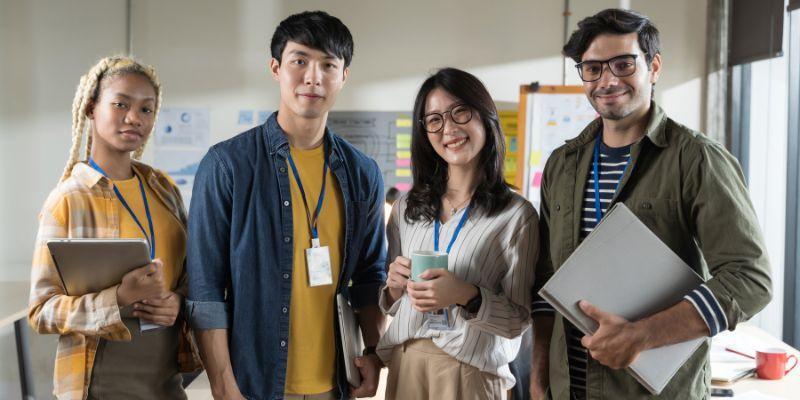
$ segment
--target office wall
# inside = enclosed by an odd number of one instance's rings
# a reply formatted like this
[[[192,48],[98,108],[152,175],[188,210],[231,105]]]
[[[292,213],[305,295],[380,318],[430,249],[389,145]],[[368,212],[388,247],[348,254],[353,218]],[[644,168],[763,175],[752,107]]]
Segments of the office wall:
[[[518,86],[523,83],[561,84],[564,71],[567,84],[579,84],[571,61],[564,63],[560,53],[563,31],[563,2],[554,0],[525,1],[505,0],[491,4],[479,0],[335,1],[286,0],[282,1],[134,0],[132,11],[133,54],[156,66],[164,86],[166,107],[203,107],[211,109],[212,142],[228,138],[242,130],[236,120],[238,109],[276,109],[279,90],[267,72],[269,39],[276,24],[288,14],[307,9],[324,9],[341,18],[350,28],[357,44],[348,82],[337,103],[336,110],[410,110],[417,88],[429,71],[442,66],[458,66],[479,75],[499,102],[515,103],[518,98]],[[44,198],[60,177],[70,143],[71,101],[79,78],[97,58],[126,50],[124,0],[74,0],[69,2],[38,0],[0,0],[0,123],[0,280],[27,279],[37,216]],[[631,7],[649,15],[661,27],[665,69],[656,91],[658,100],[674,118],[698,129],[702,124],[702,94],[705,52],[706,2],[694,0],[632,0]],[[49,394],[55,337],[33,335],[32,344],[38,395]],[[571,32],[579,19],[607,7],[619,6],[618,0],[572,0]],[[0,399],[16,394],[16,364],[3,362],[0,368]],[[9,329],[0,330],[0,359],[13,360],[13,337]]]

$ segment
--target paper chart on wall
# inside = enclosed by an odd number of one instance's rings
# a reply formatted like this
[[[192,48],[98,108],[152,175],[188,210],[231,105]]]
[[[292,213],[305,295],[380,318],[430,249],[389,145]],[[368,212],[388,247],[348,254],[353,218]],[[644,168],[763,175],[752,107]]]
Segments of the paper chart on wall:
[[[382,173],[383,177],[385,190],[395,187],[403,193],[410,189],[412,180],[411,149],[411,137],[412,121],[410,112],[397,111],[383,112],[357,111],[333,111],[328,116],[327,125],[333,132],[342,137],[376,161]]]
[[[200,161],[208,149],[210,140],[210,114],[208,109],[202,108],[163,108],[159,114],[155,135],[154,166],[166,172],[175,182],[180,190],[184,203],[188,210],[191,200],[191,193],[196,172]]]
[[[565,143],[565,141],[576,137],[597,115],[583,93],[542,93],[534,92],[528,94],[526,126],[526,154],[528,162],[525,177],[525,188],[527,198],[538,208],[540,197],[540,190],[543,170],[547,160],[553,151]]]

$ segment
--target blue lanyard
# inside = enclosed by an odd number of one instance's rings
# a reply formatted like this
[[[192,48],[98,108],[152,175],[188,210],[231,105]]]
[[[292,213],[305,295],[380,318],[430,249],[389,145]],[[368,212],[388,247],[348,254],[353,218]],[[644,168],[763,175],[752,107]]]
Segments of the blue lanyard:
[[[468,217],[471,207],[471,202],[465,210],[455,230],[447,247],[447,253],[449,254],[453,245]],[[439,252],[439,242],[440,228],[441,224],[439,218],[435,218],[435,222],[434,245],[434,251]]]
[[[113,185],[113,189],[117,198],[123,206],[129,213],[147,239],[150,245],[150,258],[155,259],[155,251],[156,245],[155,238],[154,227],[145,190],[141,178],[134,171],[134,175],[138,181],[149,226],[150,236],[148,237],[146,231],[138,218],[126,201],[116,185]],[[89,165],[108,179],[107,175],[104,171],[91,157],[89,160]]]
[[[599,150],[602,134],[598,133],[594,149],[593,163],[594,183],[594,191],[595,207],[596,223],[598,225],[604,214],[600,200],[600,193],[599,182],[600,178],[599,169]],[[617,191],[630,163],[630,156],[626,162],[626,164],[622,174],[617,182],[614,191],[615,195]]]
[[[325,158],[323,164],[323,169],[322,186],[320,190],[320,194],[313,217],[310,213],[306,196],[297,168],[290,151],[288,156],[288,160],[297,184],[301,194],[310,228],[312,237],[312,244],[314,247],[318,247],[318,235],[317,224],[322,208],[326,187],[326,179],[328,167],[327,158],[327,153],[325,153]]]

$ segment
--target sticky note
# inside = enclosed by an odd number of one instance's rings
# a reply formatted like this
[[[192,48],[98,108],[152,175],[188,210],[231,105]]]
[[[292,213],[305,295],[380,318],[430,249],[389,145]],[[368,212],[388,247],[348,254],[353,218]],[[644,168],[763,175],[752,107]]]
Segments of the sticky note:
[[[399,159],[410,159],[411,157],[411,152],[406,150],[402,150],[404,151],[397,151],[396,154],[396,158]]]
[[[397,167],[410,168],[411,164],[411,160],[409,159],[397,159],[396,161],[396,165]]]
[[[542,160],[542,155],[541,151],[532,151],[530,155],[530,166],[539,166]]]
[[[399,149],[410,149],[411,141],[411,135],[409,134],[397,134],[396,143],[396,147]]]
[[[396,126],[399,127],[408,128],[412,127],[412,123],[411,119],[403,118],[398,118],[396,121]]]
[[[409,183],[398,183],[393,186],[402,192],[406,192],[410,190],[411,188],[411,184]]]
[[[537,188],[541,186],[542,174],[540,171],[536,171],[533,178],[532,186]]]
[[[411,170],[409,169],[397,169],[396,172],[396,176],[399,177],[411,177]]]
[[[511,174],[516,173],[516,159],[509,159],[505,160],[505,172]]]

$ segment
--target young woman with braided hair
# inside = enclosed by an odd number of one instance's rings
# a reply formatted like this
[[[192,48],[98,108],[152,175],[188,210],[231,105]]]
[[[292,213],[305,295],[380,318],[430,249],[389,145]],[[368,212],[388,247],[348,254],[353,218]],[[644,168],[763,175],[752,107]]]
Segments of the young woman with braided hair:
[[[161,87],[153,68],[126,57],[108,57],[101,60],[81,78],[72,107],[72,144],[69,159],[59,183],[49,196],[39,216],[40,224],[33,261],[28,323],[39,333],[60,334],[55,366],[54,393],[59,399],[185,399],[180,372],[196,370],[200,364],[180,310],[187,288],[184,267],[186,239],[186,214],[178,189],[167,175],[138,161],[154,126],[161,100]],[[127,273],[120,283],[96,293],[73,297],[65,293],[45,241],[55,238],[146,238],[153,249],[153,262]],[[140,331],[140,321],[161,325],[163,329]],[[86,139],[84,159],[79,161],[84,135]]]

